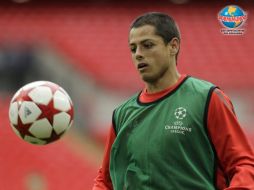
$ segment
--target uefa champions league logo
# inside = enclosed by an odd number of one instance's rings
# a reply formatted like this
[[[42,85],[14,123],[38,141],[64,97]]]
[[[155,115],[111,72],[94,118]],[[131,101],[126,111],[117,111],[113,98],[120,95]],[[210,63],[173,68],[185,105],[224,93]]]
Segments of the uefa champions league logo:
[[[174,115],[176,119],[176,120],[171,123],[168,124],[164,126],[165,130],[166,130],[173,134],[184,135],[186,135],[192,132],[192,128],[189,124],[188,121],[185,121],[182,119],[186,118],[187,114],[187,112],[186,108],[182,107],[179,107],[175,109]]]
[[[245,11],[238,6],[234,5],[230,5],[225,7],[218,13],[218,19],[224,28],[220,30],[225,35],[240,35],[244,34],[244,30],[245,31],[242,27],[247,19],[247,15]]]
[[[174,114],[176,118],[176,119],[180,119],[181,120],[186,117],[187,113],[186,109],[182,107],[180,107],[176,109]]]

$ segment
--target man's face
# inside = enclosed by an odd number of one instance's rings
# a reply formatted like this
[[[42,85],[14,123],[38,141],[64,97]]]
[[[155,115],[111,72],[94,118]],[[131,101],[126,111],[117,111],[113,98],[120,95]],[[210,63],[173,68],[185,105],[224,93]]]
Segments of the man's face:
[[[150,25],[146,25],[136,28],[132,28],[129,34],[129,45],[132,55],[132,59],[134,63],[135,67],[136,67],[140,74],[142,79],[146,82],[150,83],[154,83],[163,77],[168,70],[169,66],[170,58],[170,44],[166,45],[161,37],[155,34],[155,28]]]

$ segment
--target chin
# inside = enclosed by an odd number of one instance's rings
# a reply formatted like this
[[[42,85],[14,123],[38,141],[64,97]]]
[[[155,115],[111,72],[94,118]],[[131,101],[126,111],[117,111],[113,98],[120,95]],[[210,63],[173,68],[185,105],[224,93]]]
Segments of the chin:
[[[168,67],[164,68],[162,68],[159,72],[147,73],[149,72],[145,73],[141,73],[141,77],[144,82],[149,83],[156,83],[158,81],[163,79],[167,73],[168,69]]]
[[[152,76],[145,75],[141,76],[143,81],[147,83],[154,83],[159,79],[157,77],[153,76]]]

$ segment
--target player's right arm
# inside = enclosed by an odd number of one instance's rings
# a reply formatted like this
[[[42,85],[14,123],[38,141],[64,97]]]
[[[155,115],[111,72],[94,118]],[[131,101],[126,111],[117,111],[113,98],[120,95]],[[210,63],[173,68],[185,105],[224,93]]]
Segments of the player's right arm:
[[[113,126],[112,124],[107,138],[107,141],[105,149],[104,156],[101,168],[99,170],[97,177],[95,178],[95,182],[92,190],[113,190],[113,188],[110,176],[109,169],[109,164],[111,148],[116,136],[115,133]]]

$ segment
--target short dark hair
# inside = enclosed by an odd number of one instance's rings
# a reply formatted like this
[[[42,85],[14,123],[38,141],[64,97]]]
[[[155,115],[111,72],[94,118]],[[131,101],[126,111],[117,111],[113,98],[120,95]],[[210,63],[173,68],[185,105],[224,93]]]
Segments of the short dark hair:
[[[137,28],[146,25],[150,25],[155,27],[155,34],[160,36],[162,37],[165,44],[168,44],[171,40],[172,38],[177,37],[179,40],[180,42],[180,32],[178,27],[176,23],[172,17],[166,14],[159,12],[151,12],[144,14],[136,18],[131,25],[130,29],[135,28]]]

